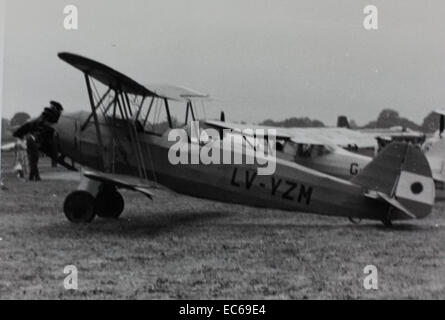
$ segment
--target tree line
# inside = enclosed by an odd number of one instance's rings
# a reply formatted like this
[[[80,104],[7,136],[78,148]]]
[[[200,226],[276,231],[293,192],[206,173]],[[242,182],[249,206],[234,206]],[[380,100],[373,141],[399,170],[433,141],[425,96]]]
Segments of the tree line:
[[[401,127],[423,132],[428,133],[438,131],[439,127],[440,116],[431,112],[424,118],[422,123],[418,124],[406,118],[400,116],[397,111],[390,109],[385,109],[381,111],[376,120],[371,121],[363,126],[358,126],[354,120],[349,120],[350,126],[357,129],[364,128],[382,128]],[[299,118],[295,117],[291,117],[280,121],[276,121],[268,119],[260,123],[260,125],[279,127],[325,127],[325,125],[322,121],[311,119],[307,117],[303,117]]]
[[[389,128],[397,126],[427,133],[436,132],[439,128],[439,115],[435,114],[431,112],[424,118],[422,123],[418,124],[406,118],[400,116],[398,112],[392,109],[385,109],[381,111],[376,120],[371,121],[363,126],[358,126],[353,119],[349,121],[352,128]],[[325,124],[321,121],[315,119],[311,119],[307,117],[292,117],[277,121],[267,119],[259,124],[262,125],[276,127],[325,127]],[[12,133],[12,129],[23,124],[30,119],[29,114],[22,112],[18,112],[10,120],[2,118],[2,128],[1,133],[2,141],[8,141],[13,140]]]

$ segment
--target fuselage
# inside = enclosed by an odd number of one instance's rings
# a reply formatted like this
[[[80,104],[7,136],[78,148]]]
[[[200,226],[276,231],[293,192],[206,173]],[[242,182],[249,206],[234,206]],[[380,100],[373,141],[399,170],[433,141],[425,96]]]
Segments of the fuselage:
[[[175,142],[167,140],[167,133],[160,135],[138,130],[137,136],[143,156],[147,178],[179,193],[197,197],[247,205],[337,216],[355,217],[380,220],[387,211],[388,207],[386,203],[363,196],[364,190],[359,186],[347,181],[311,169],[291,161],[277,158],[275,174],[263,176],[257,174],[257,166],[246,164],[215,165],[193,164],[171,164],[168,159],[169,150]],[[59,150],[64,155],[80,165],[104,171],[104,160],[101,154],[95,128],[92,120],[82,132],[81,127],[88,115],[85,111],[74,114],[67,114],[61,117],[58,123],[54,126],[59,136]],[[124,121],[118,121],[113,126],[102,117],[99,122],[107,162],[111,171],[118,174],[138,175],[138,166],[133,146]],[[189,153],[200,152],[200,145],[191,147],[192,143],[188,142]],[[397,216],[393,219],[406,219],[403,215]]]
[[[372,161],[372,158],[345,150],[339,147],[335,147],[328,152],[323,152],[323,146],[315,146],[313,152],[306,157],[299,156],[295,153],[277,152],[277,156],[288,161],[293,161],[304,166],[345,180],[349,180],[356,175],[367,165]]]
[[[281,145],[281,148],[276,147],[276,156],[281,159],[299,164],[305,167],[310,168],[323,173],[346,180],[349,180],[355,176],[372,161],[372,158],[367,156],[346,150],[334,144],[330,141],[326,139],[322,140],[321,135],[317,138],[320,144],[309,144],[297,143],[290,139],[286,141],[275,143]],[[261,148],[264,143],[261,139],[255,140],[255,138],[243,136],[240,133],[226,134],[225,139],[232,139],[236,143],[251,148],[255,145],[256,148]],[[266,143],[268,149],[270,144]],[[325,144],[322,144],[323,140]]]

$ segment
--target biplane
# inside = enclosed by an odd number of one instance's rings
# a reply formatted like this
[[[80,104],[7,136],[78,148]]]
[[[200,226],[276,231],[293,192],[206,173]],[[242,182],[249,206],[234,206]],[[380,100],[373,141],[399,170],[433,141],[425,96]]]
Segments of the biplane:
[[[272,175],[258,175],[259,164],[244,163],[240,164],[172,164],[168,158],[169,150],[178,141],[168,141],[169,132],[176,127],[188,128],[191,121],[198,121],[198,105],[210,97],[184,88],[164,86],[144,86],[125,75],[99,62],[72,53],[59,53],[59,58],[80,71],[83,75],[90,103],[90,112],[69,113],[61,110],[52,110],[16,131],[15,136],[23,136],[32,131],[40,137],[42,151],[50,154],[62,165],[73,170],[81,168],[81,181],[78,187],[65,198],[63,210],[68,220],[77,223],[91,222],[95,217],[118,218],[124,210],[124,199],[118,190],[127,189],[141,193],[151,199],[155,198],[156,188],[164,187],[174,192],[223,202],[349,218],[352,222],[362,219],[380,220],[386,225],[391,225],[392,221],[422,218],[430,214],[434,201],[434,185],[430,168],[422,152],[407,143],[392,143],[352,179],[344,180],[279,157],[274,157],[276,168]],[[187,149],[190,157],[201,148],[199,142],[190,139],[181,143],[196,146]],[[183,116],[183,120],[172,114],[179,111]],[[212,142],[218,147],[223,145],[217,140]],[[239,151],[233,149],[231,156],[235,157]],[[163,112],[165,118],[159,116]]]

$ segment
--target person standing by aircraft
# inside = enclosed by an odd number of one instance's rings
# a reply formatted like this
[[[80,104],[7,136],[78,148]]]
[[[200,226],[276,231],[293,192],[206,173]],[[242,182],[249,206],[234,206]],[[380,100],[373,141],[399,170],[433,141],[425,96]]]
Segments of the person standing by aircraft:
[[[27,175],[28,169],[28,164],[26,151],[27,149],[25,140],[17,139],[15,146],[14,152],[15,152],[14,166],[14,170],[16,173],[18,178],[23,178]]]
[[[41,179],[39,173],[38,164],[40,148],[42,148],[45,153],[54,153],[54,145],[45,144],[45,141],[51,138],[54,133],[53,129],[51,128],[51,124],[57,122],[63,109],[62,105],[55,101],[50,101],[50,106],[45,108],[41,115],[37,118],[30,120],[14,132],[14,137],[21,139],[25,139],[27,144],[27,152],[30,169],[29,180],[32,181],[40,181]]]
[[[28,134],[26,137],[27,151],[29,166],[30,168],[29,181],[40,181],[41,179],[39,173],[38,165],[39,157],[39,145],[36,138],[33,134]]]
[[[24,139],[17,138],[16,142],[11,143],[5,145],[1,147],[1,152],[14,152],[13,171],[17,176],[19,178],[23,178],[27,175],[28,169],[28,164],[26,152],[26,143]]]

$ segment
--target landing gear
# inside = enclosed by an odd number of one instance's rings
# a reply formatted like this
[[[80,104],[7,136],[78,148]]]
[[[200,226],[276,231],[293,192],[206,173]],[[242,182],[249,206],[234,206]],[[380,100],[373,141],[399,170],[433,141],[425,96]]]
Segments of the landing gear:
[[[120,216],[124,209],[124,200],[123,198],[114,185],[95,181],[82,176],[81,181],[77,190],[69,194],[65,200],[64,205],[64,212],[69,221],[75,223],[89,223],[93,221],[96,215],[103,218],[111,218],[116,219]]]
[[[96,197],[94,205],[94,211],[99,217],[106,218],[116,219],[120,216],[124,209],[124,200],[121,194],[117,191],[115,187],[105,185],[101,187],[99,192]]]
[[[393,226],[391,216],[392,218],[393,209],[394,211],[393,207],[390,206],[388,209],[387,213],[381,220],[385,227],[390,228],[394,227]]]
[[[64,205],[64,212],[69,221],[75,223],[89,223],[93,221],[96,215],[102,218],[116,219],[120,216],[124,209],[124,200],[121,194],[114,188],[109,189],[105,188],[99,192],[95,199],[88,191],[78,190],[70,193],[65,200]]]
[[[349,221],[354,224],[357,225],[361,223],[362,219],[360,218],[352,217],[348,217]]]
[[[390,215],[386,216],[383,220],[382,218],[382,223],[383,223],[385,227],[390,228],[394,227],[393,226],[392,221],[389,216]]]
[[[92,222],[96,214],[94,208],[94,204],[95,200],[93,196],[89,192],[81,190],[77,190],[69,194],[66,198],[64,204],[64,211],[65,215],[70,222],[77,223],[88,223]]]

